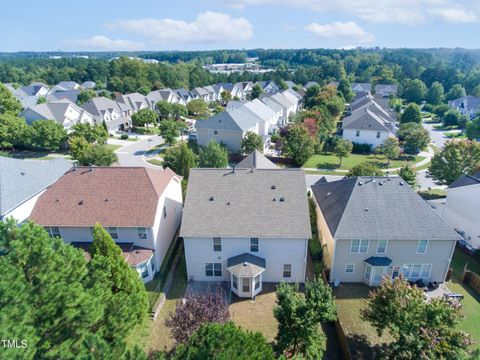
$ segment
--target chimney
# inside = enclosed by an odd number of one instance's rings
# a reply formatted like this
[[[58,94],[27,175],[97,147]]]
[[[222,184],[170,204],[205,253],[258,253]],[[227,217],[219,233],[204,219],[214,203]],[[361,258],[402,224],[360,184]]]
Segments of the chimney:
[[[235,166],[237,165],[233,164],[232,167],[232,173],[235,173]]]
[[[90,172],[93,172],[93,163],[92,165],[90,162],[89,167]]]
[[[73,162],[73,171],[76,171],[77,167],[77,163],[75,162]]]

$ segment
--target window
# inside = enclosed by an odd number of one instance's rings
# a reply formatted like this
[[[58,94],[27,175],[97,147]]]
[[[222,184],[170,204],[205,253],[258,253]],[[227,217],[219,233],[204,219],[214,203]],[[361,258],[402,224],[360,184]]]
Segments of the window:
[[[380,138],[381,134],[382,133],[378,132],[377,131],[376,138]]]
[[[146,228],[144,227],[139,227],[137,228],[138,238],[141,239],[147,239]]]
[[[236,275],[232,274],[232,285],[234,289],[238,289],[238,277]]]
[[[142,277],[143,278],[149,277],[148,276],[149,272],[148,271],[148,267],[146,262],[141,264],[137,266],[137,268]]]
[[[358,129],[356,132],[356,137],[359,137],[360,136],[360,132]]]
[[[205,266],[205,274],[208,278],[209,277],[213,276],[213,263],[206,263]]]
[[[365,280],[370,281],[371,271],[371,267],[372,266],[368,265],[366,267],[364,278]]]
[[[250,292],[250,278],[242,278],[242,292]]]
[[[259,250],[259,239],[257,238],[251,238],[250,241],[250,251],[253,252],[258,252]]]
[[[388,241],[386,240],[379,240],[377,244],[377,248],[376,253],[379,254],[385,254],[386,252]]]
[[[152,257],[150,261],[150,264],[152,273],[155,273],[155,263],[153,257]]]
[[[221,238],[219,237],[214,237],[213,240],[213,251],[218,252],[220,252],[222,250],[221,243]]]
[[[167,209],[165,205],[163,208],[163,217],[166,218],[167,216]]]
[[[353,272],[354,274],[355,264],[349,263],[345,265],[345,273],[348,274],[353,274]]]
[[[218,131],[216,130],[214,130],[214,135],[218,135]]]
[[[286,278],[290,278],[292,274],[292,265],[290,264],[284,264],[283,269],[283,277]]]
[[[116,227],[107,227],[107,231],[110,235],[112,238],[113,239],[118,239],[118,232]]]
[[[254,280],[255,280],[255,290],[257,290],[260,286],[260,275],[257,275]]]
[[[425,254],[428,246],[428,240],[420,240],[418,243],[417,250],[417,254]]]
[[[221,263],[216,263],[212,264],[214,265],[214,276],[221,277],[222,275]]]
[[[382,277],[385,271],[385,268],[383,267],[375,267],[374,270],[373,278],[372,282],[377,283],[379,283],[382,279]]]
[[[404,278],[409,279],[425,279],[429,277],[432,265],[430,264],[404,264],[402,268],[402,273]]]
[[[47,227],[49,226],[45,227],[50,237],[56,237],[61,238],[61,236],[60,232],[59,227],[55,226]]]
[[[351,243],[351,247],[350,252],[356,254],[364,254],[368,252],[369,242],[369,240],[352,240]]]

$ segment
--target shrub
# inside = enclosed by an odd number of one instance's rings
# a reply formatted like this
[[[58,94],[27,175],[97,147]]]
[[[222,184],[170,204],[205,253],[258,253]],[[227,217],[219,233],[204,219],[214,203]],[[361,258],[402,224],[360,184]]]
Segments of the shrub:
[[[129,136],[128,134],[122,134],[120,137],[120,139],[125,140],[126,140],[130,137]]]
[[[363,154],[367,155],[371,153],[372,147],[370,144],[364,143],[362,144],[353,142],[353,148],[352,153],[359,154]]]

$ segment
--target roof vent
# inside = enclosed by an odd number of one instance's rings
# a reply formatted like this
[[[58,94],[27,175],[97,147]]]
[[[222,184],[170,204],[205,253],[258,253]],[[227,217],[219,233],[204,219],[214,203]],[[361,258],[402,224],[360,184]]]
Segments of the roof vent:
[[[230,205],[230,202],[227,202],[226,205]]]
[[[364,211],[368,212],[369,211],[368,207],[364,209],[366,210]]]
[[[383,185],[383,181],[379,181],[379,184],[380,186]]]
[[[360,186],[364,184],[360,181],[358,184]]]
[[[272,201],[276,201],[276,197],[275,199],[274,197]]]
[[[106,198],[105,197],[104,202],[109,202],[109,200],[110,199]]]
[[[284,197],[280,197],[279,201],[282,202],[286,201],[285,200],[285,198]]]
[[[209,201],[214,201],[214,197],[212,195],[209,199]]]
[[[271,187],[272,190],[275,190],[276,188],[275,184],[274,186],[273,184]]]
[[[405,185],[404,184],[403,180],[402,182],[401,180],[399,184],[401,185],[399,186],[401,186]]]
[[[243,262],[243,266],[247,266],[248,265],[247,262]]]
[[[23,176],[25,175],[25,172],[23,172],[19,173]]]
[[[78,203],[78,205],[83,205],[84,203],[83,199],[82,201],[81,199]]]
[[[55,201],[53,202],[58,203],[59,201],[59,199],[55,199]]]
[[[329,192],[325,195],[327,195],[327,197],[331,195],[331,192]]]

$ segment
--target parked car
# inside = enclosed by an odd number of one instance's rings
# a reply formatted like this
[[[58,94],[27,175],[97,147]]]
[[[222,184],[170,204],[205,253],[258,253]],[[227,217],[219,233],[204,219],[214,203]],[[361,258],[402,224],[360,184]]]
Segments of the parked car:
[[[188,135],[188,141],[191,142],[197,142],[197,135],[192,133]]]

